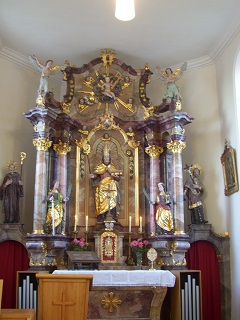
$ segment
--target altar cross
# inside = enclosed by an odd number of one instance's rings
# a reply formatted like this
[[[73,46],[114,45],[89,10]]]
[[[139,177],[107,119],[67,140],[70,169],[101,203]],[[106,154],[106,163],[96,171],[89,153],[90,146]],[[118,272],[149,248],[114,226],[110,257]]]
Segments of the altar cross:
[[[69,306],[73,306],[77,303],[75,302],[66,301],[66,290],[62,292],[62,301],[58,302],[54,302],[53,300],[52,305],[61,306],[61,320],[66,320],[67,318],[65,314],[66,312],[66,307]]]

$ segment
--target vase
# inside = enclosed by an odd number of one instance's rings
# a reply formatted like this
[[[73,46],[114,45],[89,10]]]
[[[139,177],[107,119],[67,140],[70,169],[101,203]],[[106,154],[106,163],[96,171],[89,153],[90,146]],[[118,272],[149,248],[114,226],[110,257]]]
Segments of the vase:
[[[136,252],[136,259],[137,257],[136,265],[138,266],[142,266],[142,252]]]

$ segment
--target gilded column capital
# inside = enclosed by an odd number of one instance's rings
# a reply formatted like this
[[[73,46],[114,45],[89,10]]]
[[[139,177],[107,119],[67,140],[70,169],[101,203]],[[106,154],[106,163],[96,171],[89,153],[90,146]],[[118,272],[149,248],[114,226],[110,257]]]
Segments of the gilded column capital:
[[[48,140],[50,139],[46,138],[40,138],[40,137],[36,139],[33,139],[33,145],[36,147],[37,151],[47,151],[50,146],[51,148],[52,143],[53,142]]]
[[[159,146],[155,145],[151,145],[145,148],[145,152],[152,158],[158,158],[163,151],[163,148]]]
[[[186,144],[186,143],[182,141],[174,140],[174,141],[169,142],[171,143],[167,143],[167,148],[173,152],[171,153],[181,153],[184,148],[185,150]]]
[[[71,151],[71,145],[70,147],[68,143],[64,143],[60,140],[58,144],[54,144],[53,147],[54,150],[60,155],[67,155],[67,153]]]

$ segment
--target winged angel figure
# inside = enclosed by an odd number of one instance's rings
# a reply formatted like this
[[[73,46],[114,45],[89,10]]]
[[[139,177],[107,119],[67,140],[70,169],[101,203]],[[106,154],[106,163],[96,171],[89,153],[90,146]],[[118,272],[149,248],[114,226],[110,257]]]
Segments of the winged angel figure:
[[[35,68],[41,72],[40,85],[39,84],[38,94],[40,95],[45,94],[49,91],[48,88],[48,80],[49,76],[58,72],[61,68],[60,66],[53,66],[52,68],[53,62],[53,60],[47,60],[45,65],[42,64],[35,55],[29,55],[29,59]]]
[[[175,82],[181,77],[183,73],[187,68],[187,62],[185,62],[181,67],[177,68],[175,72],[173,72],[171,68],[167,68],[165,71],[161,71],[160,67],[158,65],[156,68],[156,73],[159,77],[159,78],[165,82],[167,86],[167,90],[166,94],[164,94],[163,98],[166,99],[170,99],[172,98],[177,100],[181,100],[182,98],[178,87]]]

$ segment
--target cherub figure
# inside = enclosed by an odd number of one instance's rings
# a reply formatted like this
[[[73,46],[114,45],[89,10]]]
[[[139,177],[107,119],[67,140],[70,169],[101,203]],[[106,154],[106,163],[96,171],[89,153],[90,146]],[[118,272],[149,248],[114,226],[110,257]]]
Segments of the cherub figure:
[[[163,98],[166,99],[173,99],[178,101],[182,99],[179,89],[175,82],[176,81],[181,77],[183,73],[187,68],[187,63],[185,62],[181,67],[177,68],[175,72],[173,72],[171,68],[167,68],[165,71],[161,71],[160,67],[158,65],[156,68],[156,73],[159,77],[159,78],[165,82],[167,86],[167,90],[166,94],[164,94]]]
[[[113,91],[111,90],[114,89],[115,84],[111,84],[110,79],[110,77],[106,76],[105,79],[105,84],[104,82],[102,86],[103,92],[104,95],[114,99],[115,101],[116,97]]]
[[[43,94],[44,96],[48,91],[49,93],[48,86],[48,79],[50,75],[57,73],[60,69],[61,68],[60,66],[56,66],[52,67],[53,63],[53,60],[47,60],[45,65],[42,64],[35,55],[29,55],[29,59],[30,61],[34,66],[37,69],[41,72],[40,85],[39,84],[38,94],[41,95]]]

